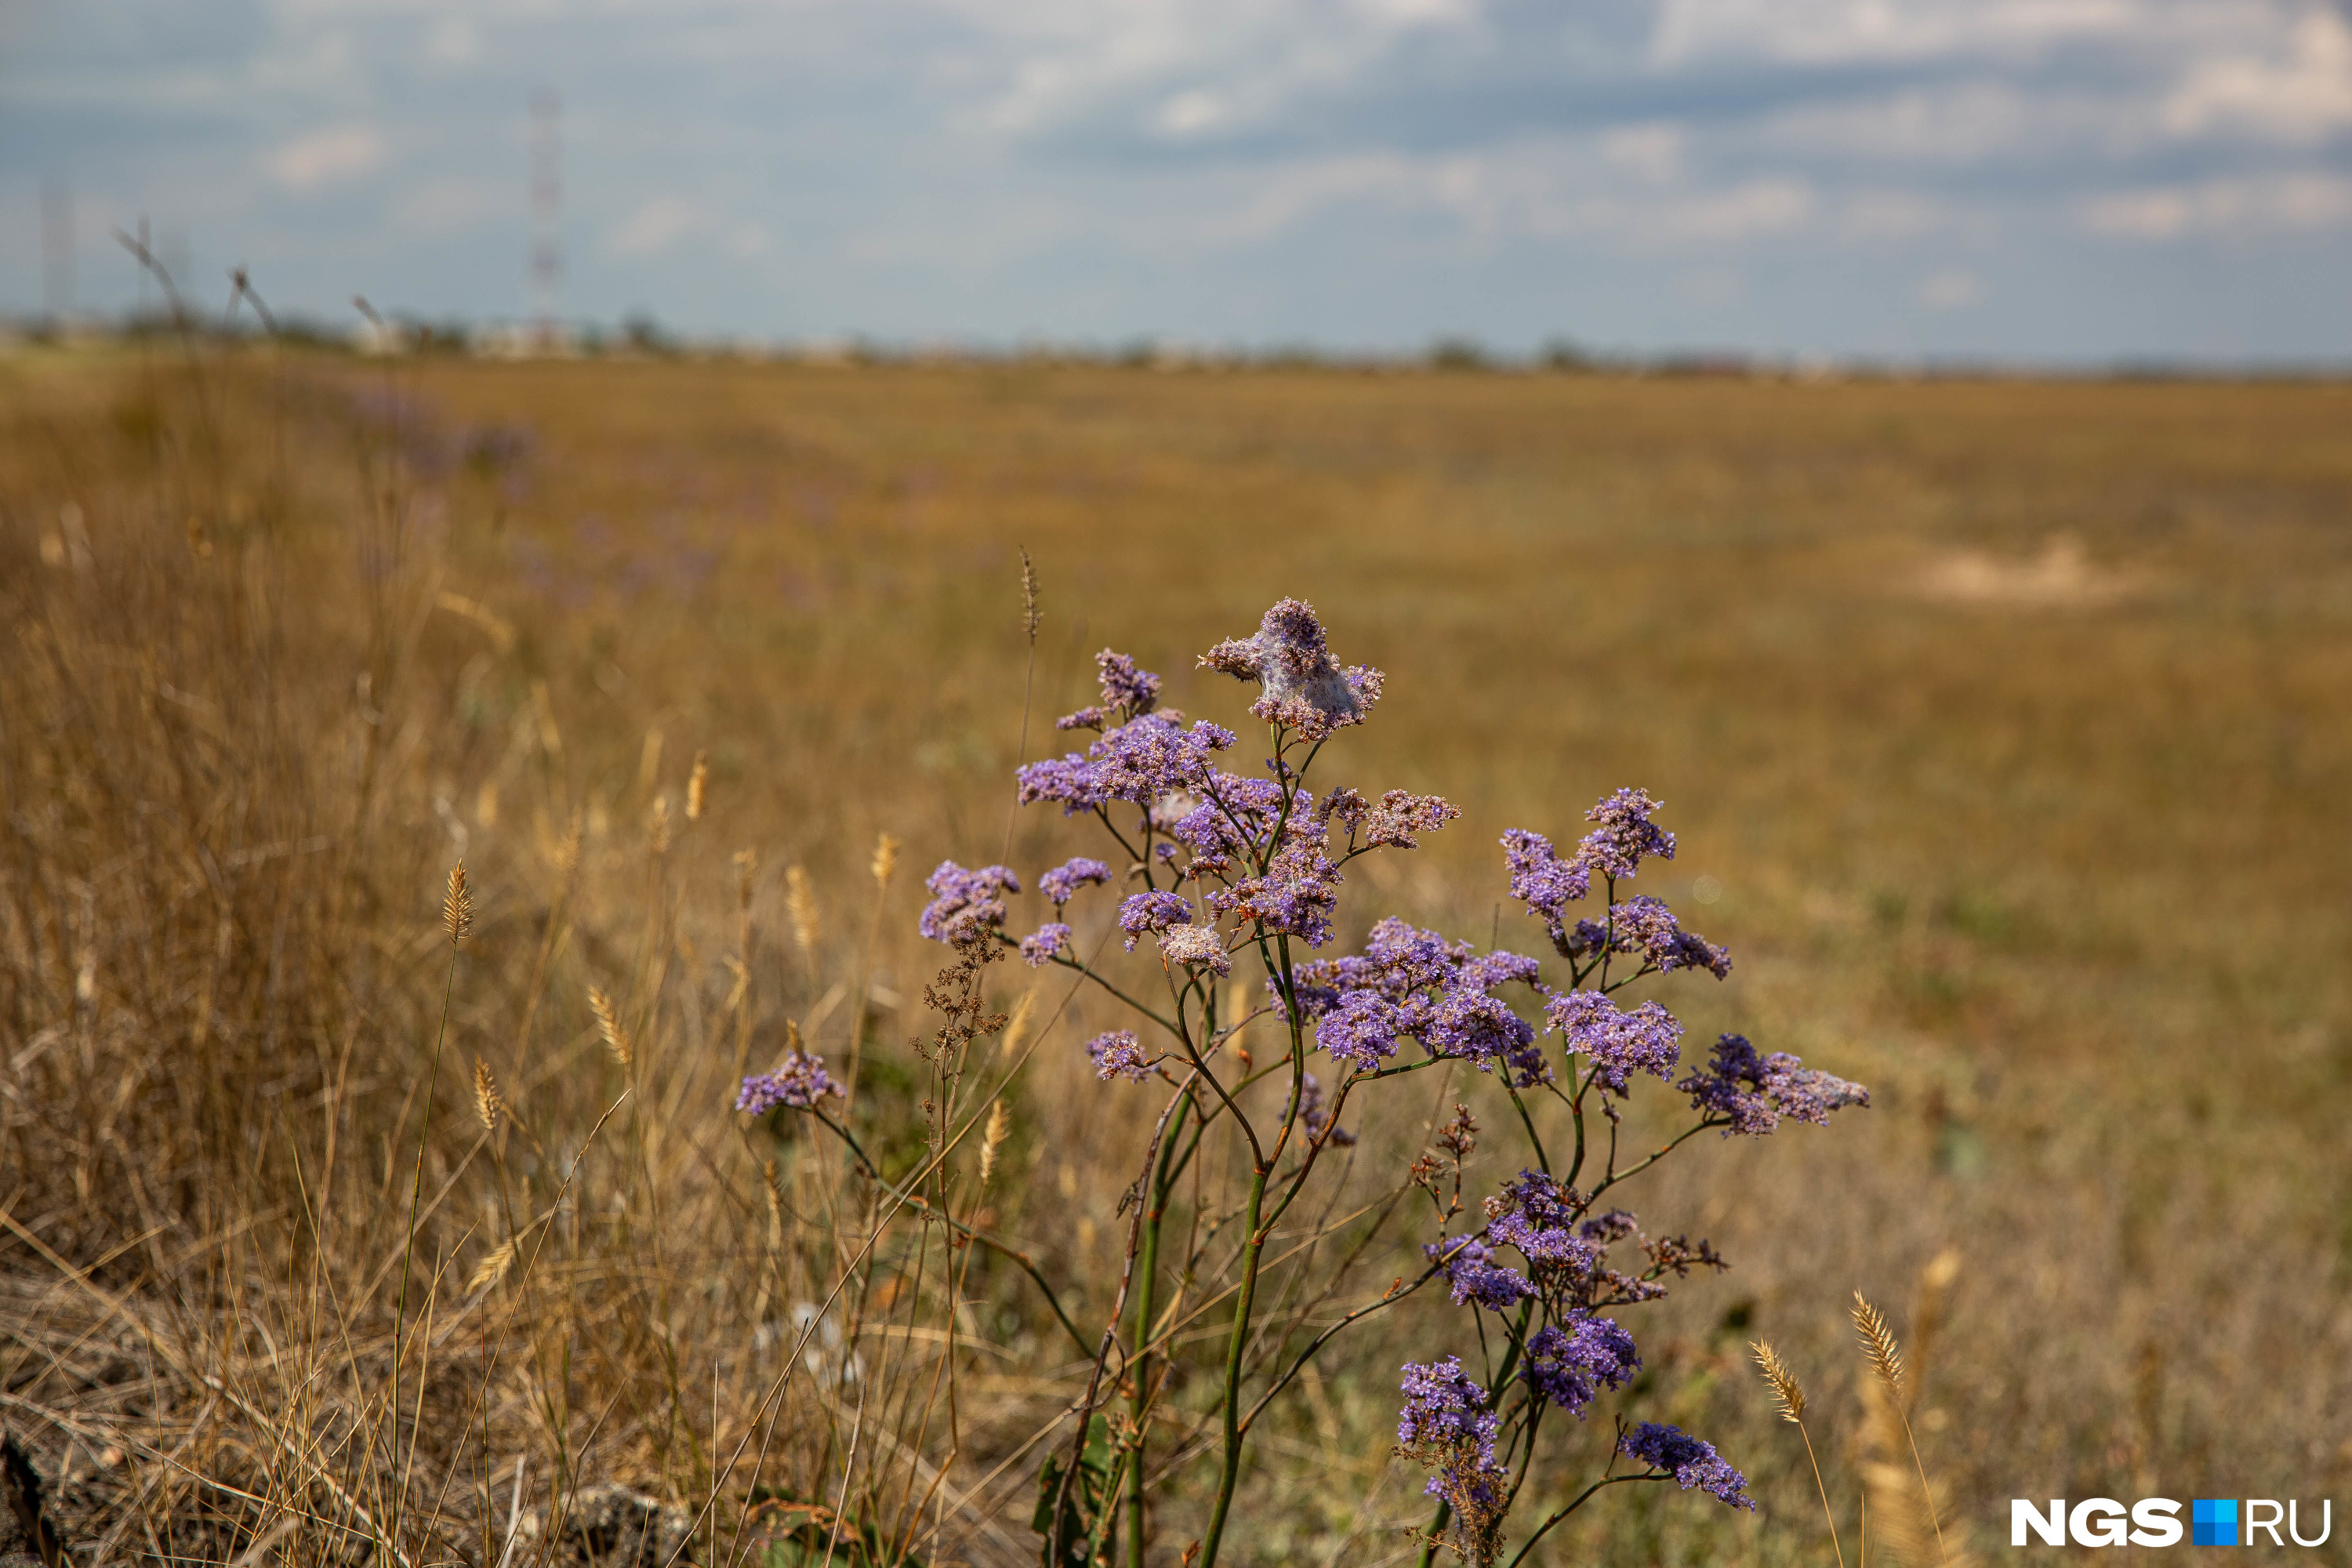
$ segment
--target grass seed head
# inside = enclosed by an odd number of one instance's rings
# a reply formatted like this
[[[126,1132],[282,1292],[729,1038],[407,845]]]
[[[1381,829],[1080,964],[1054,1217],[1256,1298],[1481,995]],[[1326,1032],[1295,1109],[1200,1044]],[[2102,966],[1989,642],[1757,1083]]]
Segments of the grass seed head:
[[[473,1089],[477,1113],[486,1132],[495,1132],[503,1109],[503,1102],[487,1063],[478,1056],[475,1062]]]
[[[450,869],[443,910],[444,929],[454,945],[460,944],[473,932],[474,910],[464,865],[462,861]]]
[[[698,750],[695,757],[688,785],[686,813],[688,821],[698,821],[704,816],[709,771],[707,752]]]
[[[1769,1342],[1757,1342],[1750,1343],[1754,1357],[1763,1375],[1776,1395],[1781,1415],[1786,1421],[1801,1425],[1806,1402],[1804,1393],[1792,1372]]]
[[[872,862],[872,873],[878,887],[887,887],[895,869],[899,845],[898,838],[886,831],[879,836]]]
[[[804,954],[813,953],[821,936],[819,914],[811,882],[803,868],[794,865],[786,871],[786,899],[787,913],[795,942]]]
[[[467,1293],[478,1295],[496,1287],[508,1274],[517,1256],[516,1242],[510,1238],[492,1250],[469,1278],[467,1288]]]
[[[633,1056],[631,1042],[608,995],[600,987],[591,986],[588,992],[589,1002],[603,1039],[617,1062],[625,1068],[632,1065]]]
[[[998,1159],[999,1152],[1010,1131],[1009,1117],[1003,1100],[1000,1099],[993,1103],[984,1131],[980,1163],[980,1180],[983,1185],[990,1180]]]
[[[1904,1368],[1900,1348],[1880,1311],[1857,1291],[1854,1295],[1851,1316],[1872,1367],[1886,1388],[1899,1399],[1904,1388]]]

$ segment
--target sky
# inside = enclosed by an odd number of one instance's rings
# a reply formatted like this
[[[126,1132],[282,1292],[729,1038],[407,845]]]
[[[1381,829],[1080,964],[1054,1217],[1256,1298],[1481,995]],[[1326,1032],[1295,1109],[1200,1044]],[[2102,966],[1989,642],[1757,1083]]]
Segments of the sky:
[[[419,317],[510,321],[531,313],[531,95],[560,100],[562,315],[608,323],[641,311],[678,331],[790,341],[1411,350],[1452,336],[1517,353],[1559,339],[1601,352],[2034,363],[2352,363],[2352,0],[0,0],[0,312],[34,313],[68,290],[43,251],[45,192],[70,197],[71,303],[94,313],[132,305],[138,282],[109,232],[142,216],[193,296],[217,310],[238,262],[278,310],[348,322],[352,294]]]

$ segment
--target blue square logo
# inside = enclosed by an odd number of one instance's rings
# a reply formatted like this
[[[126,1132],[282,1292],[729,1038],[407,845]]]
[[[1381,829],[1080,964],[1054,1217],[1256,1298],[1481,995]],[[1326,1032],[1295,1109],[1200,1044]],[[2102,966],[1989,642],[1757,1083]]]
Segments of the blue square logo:
[[[2192,1545],[2240,1545],[2238,1532],[2238,1501],[2234,1500],[2192,1500]]]

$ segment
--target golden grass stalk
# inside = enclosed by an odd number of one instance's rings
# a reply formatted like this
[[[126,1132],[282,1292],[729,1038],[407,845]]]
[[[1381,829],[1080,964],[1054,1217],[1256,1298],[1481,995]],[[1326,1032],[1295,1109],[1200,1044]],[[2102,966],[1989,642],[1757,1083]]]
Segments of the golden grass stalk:
[[[588,999],[602,1038],[618,1064],[626,1069],[633,1061],[633,1046],[627,1032],[619,1020],[615,1007],[606,994],[599,987],[592,985],[588,990]]]
[[[1870,1453],[1862,1467],[1866,1501],[1880,1520],[1880,1528],[1898,1559],[1916,1565],[1932,1560],[1948,1568],[1958,1568],[1945,1543],[1932,1485],[1927,1479],[1906,1409],[1906,1373],[1900,1347],[1880,1311],[1857,1291],[1850,1315],[1874,1377],[1864,1384],[1864,1433]],[[1907,1471],[1899,1461],[1906,1450],[1913,1464]]]
[[[495,1133],[504,1104],[487,1062],[478,1056],[475,1062],[473,1089],[478,1117],[487,1133]]]
[[[1839,1568],[1843,1568],[1842,1546],[1822,1476],[1803,1418],[1806,1404],[1804,1391],[1791,1370],[1769,1342],[1752,1342],[1751,1350],[1761,1373],[1776,1395],[1782,1419],[1798,1426],[1814,1477]]]
[[[460,944],[471,935],[474,923],[474,909],[464,864],[461,860],[449,871],[443,908],[443,926],[453,945]]]
[[[699,821],[705,813],[709,768],[707,751],[697,750],[687,790],[686,815],[689,822]]]
[[[997,1163],[1001,1148],[1010,1134],[1010,1121],[1003,1100],[1000,1099],[992,1104],[984,1128],[980,1160],[980,1181],[983,1187],[990,1180]]]
[[[519,1251],[515,1239],[509,1238],[493,1249],[477,1268],[469,1278],[466,1289],[468,1295],[478,1295],[499,1285],[511,1268]]]
[[[813,963],[821,931],[820,916],[811,881],[804,868],[793,865],[786,871],[786,910],[795,944]]]

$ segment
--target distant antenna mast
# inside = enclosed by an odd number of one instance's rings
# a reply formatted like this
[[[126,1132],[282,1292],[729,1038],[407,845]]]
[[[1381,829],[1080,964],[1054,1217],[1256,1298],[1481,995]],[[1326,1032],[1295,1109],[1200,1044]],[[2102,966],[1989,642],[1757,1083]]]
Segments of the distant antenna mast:
[[[74,310],[75,243],[71,191],[63,182],[53,182],[44,189],[42,209],[42,238],[44,304],[46,313],[52,321],[61,321]]]
[[[529,265],[531,311],[535,319],[536,344],[542,353],[551,351],[557,344],[557,317],[562,265],[561,237],[562,184],[561,173],[560,99],[551,88],[541,88],[530,97],[530,130],[532,237]]]

